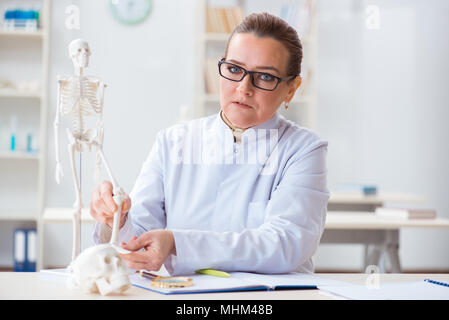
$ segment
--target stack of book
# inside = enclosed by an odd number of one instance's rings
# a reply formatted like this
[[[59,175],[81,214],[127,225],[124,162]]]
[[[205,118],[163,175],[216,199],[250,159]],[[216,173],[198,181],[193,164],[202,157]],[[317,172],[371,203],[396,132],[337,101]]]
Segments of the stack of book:
[[[315,13],[315,0],[305,0],[300,4],[296,4],[284,5],[281,7],[280,16],[285,21],[294,28],[296,29],[300,37],[301,38],[305,36],[310,33],[312,21]]]
[[[34,9],[22,9],[16,8],[18,9],[7,9],[4,14],[3,28],[8,31],[24,30],[25,31],[37,31],[39,24],[39,16],[40,14],[38,10]]]
[[[380,216],[387,217],[403,219],[436,219],[436,211],[431,209],[418,209],[402,208],[382,207],[378,207],[375,211],[376,214]]]
[[[211,94],[218,94],[219,92],[219,81],[218,62],[220,58],[219,57],[216,57],[212,58],[207,58],[205,62],[205,77],[206,93]]]
[[[14,232],[14,246],[13,250],[14,254],[13,256],[14,260],[14,272],[36,272],[37,244],[37,234],[35,229],[16,229]]]
[[[231,33],[238,24],[242,21],[244,16],[243,11],[241,7],[237,6],[238,7],[209,7],[205,10],[207,10],[206,28],[206,32],[211,33]]]

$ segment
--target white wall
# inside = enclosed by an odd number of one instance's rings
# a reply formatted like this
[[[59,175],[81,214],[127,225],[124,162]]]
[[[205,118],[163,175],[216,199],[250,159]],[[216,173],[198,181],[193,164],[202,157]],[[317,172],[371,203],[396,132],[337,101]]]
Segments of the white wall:
[[[377,184],[382,192],[402,191],[427,196],[430,201],[426,206],[435,207],[440,216],[449,217],[449,201],[446,194],[449,189],[449,149],[446,142],[449,132],[445,122],[449,118],[447,80],[449,62],[448,23],[449,4],[444,0],[423,1],[415,0],[406,1],[320,0],[319,4],[318,113],[318,133],[329,142],[329,185],[331,189],[341,182],[360,182]],[[90,42],[92,52],[90,74],[99,75],[108,83],[105,104],[105,151],[115,175],[126,191],[130,190],[158,130],[177,122],[179,104],[192,104],[194,87],[195,0],[171,1],[155,0],[150,18],[141,25],[133,27],[123,26],[114,21],[108,11],[106,1],[75,1],[59,0],[53,2],[51,45],[50,96],[56,96],[56,74],[71,74],[71,63],[67,55],[67,44],[74,38],[83,37]],[[449,233],[445,231],[408,230],[401,232],[400,258],[405,269],[449,269]],[[61,151],[65,174],[62,184],[58,187],[53,180],[54,162],[54,146],[52,128],[48,128],[49,141],[46,202],[48,206],[70,206],[74,198],[67,153],[64,146]],[[316,258],[317,268],[361,268],[361,246],[324,245],[319,248]],[[53,241],[45,255],[46,263],[56,265],[67,264],[70,253],[65,254],[58,242],[71,243],[71,228],[51,225],[45,241]],[[84,203],[88,204],[93,186],[94,155],[85,155],[82,160]],[[371,31],[364,28],[364,4],[378,4],[381,11],[381,29]],[[81,31],[69,31],[64,28],[65,9],[68,4],[77,4],[81,11]],[[49,118],[53,119],[56,101],[52,99]],[[89,234],[85,230],[83,234],[85,246],[89,243]],[[63,134],[62,147],[67,143]]]
[[[320,1],[319,29],[320,33],[319,66],[319,133],[329,141],[329,184],[332,189],[342,182],[356,182],[377,184],[382,192],[404,192],[426,196],[430,201],[420,206],[435,208],[441,217],[449,217],[449,201],[447,195],[449,188],[449,149],[447,141],[449,134],[447,123],[449,118],[447,80],[449,68],[449,3],[445,1],[384,1],[340,0],[336,1]],[[449,233],[445,230],[403,230],[400,234],[400,257],[404,270],[432,269],[449,270]],[[328,268],[333,265],[339,268],[357,269],[361,263],[359,246],[326,246],[321,247],[317,255],[317,267]],[[368,30],[365,26],[366,15],[364,10],[366,5],[377,5],[380,9],[380,30]],[[334,259],[341,255],[344,259]]]

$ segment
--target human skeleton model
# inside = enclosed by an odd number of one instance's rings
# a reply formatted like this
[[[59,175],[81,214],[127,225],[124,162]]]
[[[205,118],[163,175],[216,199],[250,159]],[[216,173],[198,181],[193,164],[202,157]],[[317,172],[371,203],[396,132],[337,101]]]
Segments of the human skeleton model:
[[[122,292],[130,286],[125,267],[118,253],[125,249],[118,246],[118,234],[122,205],[126,195],[113,176],[102,149],[103,143],[103,126],[102,122],[104,90],[107,86],[98,78],[84,75],[84,69],[88,67],[89,57],[91,53],[87,42],[79,38],[71,42],[69,46],[69,53],[74,65],[75,75],[58,78],[57,107],[54,124],[56,153],[56,181],[59,185],[62,174],[59,153],[59,143],[58,138],[60,116],[70,116],[72,120],[72,131],[67,127],[67,134],[69,142],[68,149],[70,157],[73,181],[75,186],[76,198],[73,207],[73,237],[72,260],[69,268],[73,274],[73,279],[76,285],[92,292],[100,291],[103,295],[112,292]],[[113,198],[118,208],[114,216],[111,240],[108,244],[98,245],[87,249],[80,255],[80,223],[82,204],[80,185],[75,165],[75,152],[81,153],[92,150],[94,147],[97,152],[96,171],[97,175],[102,162],[105,166],[113,187]],[[97,129],[91,128],[86,128],[87,117],[97,117]]]

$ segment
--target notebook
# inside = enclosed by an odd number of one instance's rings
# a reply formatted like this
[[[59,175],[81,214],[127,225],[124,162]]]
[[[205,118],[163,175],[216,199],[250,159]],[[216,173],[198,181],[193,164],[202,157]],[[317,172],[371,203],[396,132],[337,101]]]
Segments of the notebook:
[[[375,211],[376,214],[380,216],[385,217],[404,219],[436,219],[436,211],[431,209],[418,209],[402,208],[398,208],[378,207]]]
[[[315,289],[319,286],[345,286],[349,284],[347,283],[310,274],[296,273],[280,274],[272,275],[241,272],[230,272],[230,277],[226,278],[200,274],[191,275],[187,276],[193,280],[193,286],[180,288],[156,288],[151,285],[151,280],[141,277],[138,273],[130,275],[131,282],[134,286],[163,294],[185,294],[202,293],[225,292],[242,291],[265,290],[308,289]]]

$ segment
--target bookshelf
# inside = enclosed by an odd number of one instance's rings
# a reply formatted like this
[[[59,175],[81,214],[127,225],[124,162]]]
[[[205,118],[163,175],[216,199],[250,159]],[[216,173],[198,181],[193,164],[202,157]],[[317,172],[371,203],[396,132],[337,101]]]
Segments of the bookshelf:
[[[43,30],[31,31],[23,31],[19,30],[15,31],[10,31],[0,30],[0,37],[12,37],[16,38],[20,37],[25,38],[36,38],[41,39],[45,37],[46,35],[44,31]]]
[[[12,269],[13,248],[12,244],[13,232],[15,228],[36,228],[39,234],[40,216],[44,206],[44,201],[46,157],[46,146],[48,101],[47,92],[49,53],[49,39],[51,0],[30,0],[26,1],[6,0],[0,4],[0,154],[0,209],[1,241],[12,245],[4,245],[0,251],[0,267]],[[19,29],[15,30],[8,30],[4,28],[4,13],[12,7],[22,8],[30,6],[39,10],[39,26],[36,31]],[[13,118],[15,130],[15,150],[11,150],[11,138]]]
[[[236,1],[226,7],[222,5],[216,5],[212,0],[199,0],[197,12],[196,63],[196,70],[199,70],[196,77],[195,106],[193,112],[194,118],[208,116],[216,113],[220,110],[218,85],[219,77],[217,66],[218,61],[224,53],[225,47],[234,26],[240,22],[243,17],[249,13],[266,11],[281,17],[295,27],[300,37],[303,48],[302,76],[303,80],[302,84],[296,93],[286,111],[282,106],[279,110],[280,114],[302,126],[314,129],[316,121],[316,88],[315,83],[317,31],[315,13],[315,0],[296,0],[293,5],[291,1],[278,1],[273,7],[273,2],[267,7],[263,1],[259,2],[244,0]],[[299,23],[299,21],[307,21],[306,25]]]

